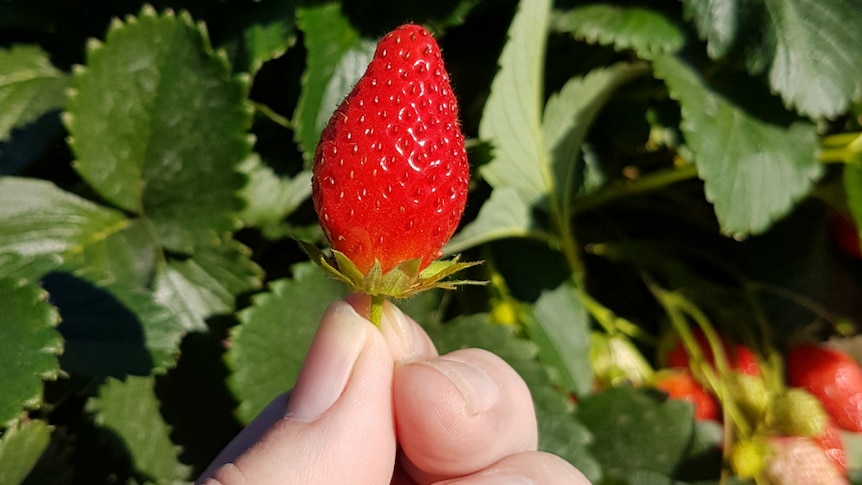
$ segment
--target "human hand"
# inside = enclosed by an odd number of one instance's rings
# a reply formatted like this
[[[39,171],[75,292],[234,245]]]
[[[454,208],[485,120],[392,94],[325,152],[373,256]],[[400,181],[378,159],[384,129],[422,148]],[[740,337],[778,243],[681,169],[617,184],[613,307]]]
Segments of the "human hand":
[[[336,484],[425,484],[438,483],[468,485],[493,484],[589,484],[575,468],[557,456],[537,451],[537,428],[531,397],[523,380],[502,359],[480,349],[462,349],[440,357],[424,330],[394,306],[386,302],[379,332],[363,315],[367,315],[371,299],[363,295],[354,295],[334,303],[326,310],[293,390],[277,398],[219,454],[198,482],[205,485]]]

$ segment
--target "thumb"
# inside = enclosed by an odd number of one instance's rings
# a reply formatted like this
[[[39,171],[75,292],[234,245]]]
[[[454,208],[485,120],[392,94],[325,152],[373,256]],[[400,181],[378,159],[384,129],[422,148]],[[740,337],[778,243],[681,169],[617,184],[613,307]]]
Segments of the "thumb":
[[[286,408],[283,397],[275,401],[225,449],[202,478],[202,483],[209,485],[241,483],[247,485],[292,483],[317,484],[346,483],[389,484],[394,466],[396,446],[392,412],[391,395],[393,359],[384,338],[370,322],[361,316],[347,302],[339,301],[331,304],[322,319]]]

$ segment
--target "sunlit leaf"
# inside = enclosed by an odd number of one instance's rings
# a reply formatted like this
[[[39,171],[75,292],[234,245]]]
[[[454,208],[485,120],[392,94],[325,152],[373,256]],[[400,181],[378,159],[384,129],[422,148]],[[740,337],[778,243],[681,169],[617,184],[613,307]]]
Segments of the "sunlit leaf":
[[[0,390],[0,429],[16,420],[24,411],[39,408],[43,399],[42,380],[56,378],[60,371],[57,355],[63,351],[63,341],[56,329],[59,319],[56,309],[47,302],[45,291],[37,285],[10,279],[0,279]]]
[[[76,70],[71,95],[64,120],[72,136],[71,143],[78,159],[75,166],[79,174],[105,199],[130,212],[144,215],[151,220],[163,246],[175,251],[187,253],[200,241],[210,241],[213,234],[235,230],[241,202],[236,193],[243,186],[243,177],[236,169],[249,151],[248,128],[250,113],[246,103],[247,83],[244,79],[232,77],[226,60],[212,51],[206,32],[185,13],[159,15],[147,6],[138,17],[128,17],[125,23],[117,21],[112,24],[104,44],[94,41],[89,44],[86,67]]]
[[[552,185],[551,175],[548,170],[548,157],[542,137],[541,121],[543,100],[543,75],[547,29],[550,16],[550,0],[526,0],[521,2],[509,29],[509,36],[499,60],[500,67],[491,85],[491,92],[486,102],[479,129],[480,138],[492,144],[493,160],[479,169],[482,176],[495,188],[510,187],[516,190],[524,202],[531,206],[536,204],[549,195]]]
[[[15,46],[10,49],[0,49],[0,123],[0,141],[8,140],[12,130],[32,122],[48,112],[59,110],[65,101],[65,91],[69,83],[68,76],[52,65],[46,53],[36,46]]]
[[[763,232],[792,209],[796,202],[805,196],[822,173],[822,167],[815,156],[818,148],[816,127],[810,123],[799,121],[786,126],[774,124],[757,117],[710,88],[693,68],[673,56],[661,56],[654,61],[655,74],[667,83],[672,97],[680,102],[683,117],[682,130],[689,146],[693,152],[699,175],[704,180],[706,196],[714,205],[723,232],[739,237]]]

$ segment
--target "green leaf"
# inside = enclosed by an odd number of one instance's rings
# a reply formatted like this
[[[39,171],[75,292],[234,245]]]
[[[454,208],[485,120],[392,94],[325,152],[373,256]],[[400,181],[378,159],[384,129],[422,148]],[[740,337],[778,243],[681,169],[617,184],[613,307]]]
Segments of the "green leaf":
[[[542,129],[545,145],[549,151],[557,202],[562,220],[568,220],[572,197],[583,188],[587,168],[584,164],[581,149],[588,130],[601,109],[620,86],[636,77],[649,72],[645,64],[619,63],[606,68],[594,70],[582,78],[576,77],[569,80],[559,92],[551,96],[546,105],[542,121]]]
[[[243,186],[243,177],[236,169],[251,149],[246,133],[251,114],[246,102],[247,80],[231,77],[226,60],[212,51],[206,32],[185,13],[175,16],[170,12],[160,16],[146,6],[138,17],[128,17],[126,24],[116,20],[109,29],[105,45],[93,40],[88,47],[86,67],[77,69],[64,121],[72,136],[71,143],[78,160],[74,168],[105,199],[130,212],[144,215],[151,220],[164,247],[187,254],[198,241],[212,239],[211,232],[222,233],[235,229],[241,202],[235,193]]]
[[[59,373],[58,356],[63,350],[63,342],[55,328],[59,320],[56,309],[47,302],[45,291],[37,285],[9,279],[0,279],[0,364],[0,427],[8,426],[20,416],[23,411],[38,408],[42,402],[42,380],[55,379]]]
[[[628,483],[672,483],[669,479],[686,450],[692,437],[694,420],[691,405],[683,401],[667,400],[663,402],[656,395],[632,388],[612,388],[600,394],[584,398],[579,405],[577,416],[593,433],[594,441],[591,447],[592,453],[602,466],[606,479],[616,479]],[[648,481],[627,481],[637,476],[654,478]],[[656,475],[666,477],[663,481],[655,482]]]
[[[262,271],[250,258],[250,251],[239,243],[229,239],[220,246],[198,249],[192,257],[181,261],[173,260],[168,262],[157,275],[154,285],[155,298],[160,303],[172,311],[186,331],[207,331],[206,319],[214,315],[227,314],[234,310],[236,297],[242,293],[260,288]]]
[[[283,219],[295,211],[311,194],[311,182],[312,174],[310,170],[303,171],[291,178],[280,177],[269,167],[262,162],[257,154],[253,154],[245,160],[240,168],[247,176],[247,183],[240,193],[245,202],[245,206],[239,216],[245,225],[254,227],[281,224]]]
[[[740,25],[737,16],[741,6],[742,0],[683,0],[685,19],[693,20],[701,37],[707,40],[707,49],[709,56],[715,59],[724,57],[730,49],[737,36]]]
[[[740,0],[736,2],[724,2],[712,0],[686,0],[686,13],[693,17],[701,33],[710,43],[710,54],[718,58],[731,44],[744,55],[750,72],[755,75],[767,72],[771,88],[779,93],[784,101],[806,115],[818,117],[831,117],[846,111],[862,76],[862,31],[858,27],[862,22],[862,10],[856,0]]]
[[[493,146],[493,160],[479,169],[481,174],[494,188],[509,187],[515,189],[526,204],[533,206],[540,202],[550,194],[553,181],[548,170],[548,157],[542,137],[541,116],[543,97],[543,76],[545,49],[551,2],[547,0],[523,0],[520,4],[508,32],[509,38],[499,59],[500,68],[491,85],[491,92],[486,102],[479,127],[479,137]]]
[[[153,227],[146,219],[128,220],[125,227],[85,246],[79,251],[66,255],[63,268],[99,286],[121,286],[133,288],[140,288],[149,285],[152,280],[157,262],[162,256]]]
[[[573,36],[586,42],[612,46],[619,51],[633,49],[640,57],[650,59],[655,53],[674,53],[682,48],[686,41],[685,35],[678,25],[656,10],[640,7],[625,7],[601,4],[593,4],[575,8],[557,16],[554,23],[554,29],[561,32],[571,32]]]
[[[137,377],[129,376],[124,381],[108,378],[100,388],[98,395],[87,403],[87,410],[95,415],[96,424],[113,432],[121,441],[132,460],[135,470],[156,483],[172,483],[188,479],[192,468],[180,463],[178,457],[180,449],[170,441],[171,430],[160,414],[160,404],[154,389],[155,385],[153,377]]]
[[[293,1],[280,0],[280,1],[256,2],[250,5],[243,5],[242,9],[247,9],[256,17],[256,21],[243,31],[243,48],[245,57],[247,61],[245,69],[252,74],[256,73],[265,62],[278,57],[285,53],[296,41],[295,5]]]
[[[443,251],[445,255],[452,255],[489,241],[511,237],[523,237],[529,235],[532,224],[532,217],[530,209],[521,199],[519,194],[513,188],[504,186],[493,190],[490,197],[484,202],[475,220],[466,225],[448,242]]]
[[[816,157],[818,146],[816,126],[805,122],[795,122],[787,127],[776,125],[756,117],[710,88],[690,66],[671,56],[661,56],[654,60],[655,75],[666,82],[673,97],[680,102],[683,120],[681,127],[689,146],[693,152],[700,177],[704,180],[706,197],[713,203],[723,231],[736,237],[763,232],[792,209],[795,203],[808,194],[814,182],[821,176],[822,168]]]
[[[588,394],[591,390],[593,378],[590,362],[590,326],[588,314],[575,289],[571,284],[566,283],[553,290],[544,291],[535,304],[533,310],[534,321],[530,322],[528,329],[532,339],[539,347],[539,358],[553,370],[554,380],[565,389],[580,395]]]
[[[427,325],[425,329],[436,345],[441,355],[462,348],[472,347],[485,349],[498,355],[516,370],[529,386],[533,398],[539,426],[539,449],[559,455],[569,461],[581,470],[590,480],[597,480],[600,474],[598,465],[587,448],[591,437],[584,427],[574,419],[573,408],[567,397],[556,391],[544,368],[537,359],[539,349],[534,343],[516,337],[511,328],[489,323],[486,314],[476,314],[457,318],[445,325]]]
[[[293,387],[309,345],[324,312],[330,303],[346,295],[346,289],[342,284],[329,278],[311,263],[302,263],[293,267],[294,279],[283,279],[273,282],[268,292],[255,296],[252,306],[241,311],[238,315],[241,325],[235,327],[231,336],[231,345],[225,357],[233,372],[229,378],[229,385],[240,402],[237,411],[239,418],[244,422],[249,422],[275,397]]]
[[[24,256],[15,253],[0,254],[0,279],[5,278],[18,279],[31,282],[36,280],[45,274],[59,266],[62,261],[60,257],[55,255]]]
[[[49,182],[33,179],[10,177],[1,177],[0,182],[0,253],[16,253],[26,256],[32,256],[71,253],[78,252],[126,226],[128,222],[120,212],[102,207],[58,188]]]
[[[63,319],[58,329],[65,339],[65,351],[61,358],[61,367],[68,372],[97,377],[105,376],[124,377],[128,375],[147,375],[164,371],[173,366],[184,331],[178,318],[167,308],[157,302],[153,294],[147,290],[119,285],[101,288],[85,280],[66,273],[52,273],[43,279],[44,286],[50,295],[51,302],[57,306]]]
[[[36,46],[14,46],[9,49],[0,49],[0,113],[0,142],[8,140],[13,129],[27,125],[47,113],[62,108],[66,96],[65,91],[69,83],[68,76],[52,65],[46,53]]]
[[[362,38],[342,13],[338,4],[330,3],[314,7],[305,7],[298,10],[298,24],[303,34],[308,55],[307,66],[302,78],[302,91],[294,116],[296,139],[307,161],[312,158],[321,133],[335,109],[365,71],[374,53],[376,42]]]
[[[0,440],[0,483],[8,485],[16,485],[22,483],[47,448],[50,441],[51,429],[45,422],[37,420],[23,422],[5,431]]]

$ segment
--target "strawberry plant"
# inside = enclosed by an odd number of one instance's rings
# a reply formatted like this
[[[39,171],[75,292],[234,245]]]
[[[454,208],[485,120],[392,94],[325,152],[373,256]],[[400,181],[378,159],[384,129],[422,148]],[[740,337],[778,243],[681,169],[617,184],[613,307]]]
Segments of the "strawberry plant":
[[[193,481],[227,442],[273,398],[293,386],[318,321],[328,304],[354,290],[392,300],[426,328],[441,353],[465,347],[487,348],[511,364],[531,389],[539,426],[539,447],[571,462],[595,483],[802,483],[862,481],[862,441],[853,404],[862,389],[827,381],[824,375],[859,377],[862,274],[858,252],[862,206],[862,10],[851,0],[727,3],[703,0],[581,3],[559,0],[453,0],[442,2],[179,0],[70,3],[40,0],[0,3],[0,484],[184,483]],[[686,397],[666,376],[685,376]]]

